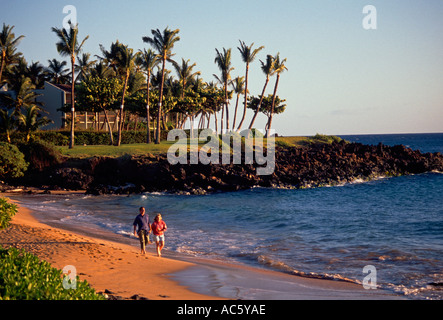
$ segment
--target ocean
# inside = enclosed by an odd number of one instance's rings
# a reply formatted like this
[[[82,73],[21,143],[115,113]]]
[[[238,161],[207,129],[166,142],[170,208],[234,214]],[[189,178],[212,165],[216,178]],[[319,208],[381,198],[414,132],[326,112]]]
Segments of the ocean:
[[[13,197],[34,211],[39,219],[49,224],[138,246],[138,241],[132,234],[132,223],[140,206],[145,206],[151,219],[159,211],[168,225],[165,252],[176,255],[220,260],[305,276],[363,283],[367,274],[363,269],[369,265],[375,273],[377,287],[413,299],[443,299],[443,175],[440,171],[423,174],[379,179],[368,182],[359,182],[337,186],[297,190],[258,188],[243,191],[205,195],[176,195],[153,193],[125,196],[108,195],[102,196],[78,195],[22,195]],[[341,136],[348,141],[370,144],[403,145],[426,152],[443,152],[443,134],[400,134],[396,135],[365,135]]]

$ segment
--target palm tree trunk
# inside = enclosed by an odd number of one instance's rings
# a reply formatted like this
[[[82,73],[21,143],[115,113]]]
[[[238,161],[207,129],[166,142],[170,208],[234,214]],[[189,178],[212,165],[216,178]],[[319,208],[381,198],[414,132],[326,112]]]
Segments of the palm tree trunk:
[[[110,125],[108,117],[107,112],[108,111],[104,110],[105,119],[105,123],[107,124],[109,130],[110,138],[110,145],[113,145],[114,144],[113,140],[113,136],[112,129],[111,125]]]
[[[151,73],[152,72],[148,71],[147,76],[147,98],[146,111],[147,129],[147,144],[151,143],[150,126],[150,107],[149,103],[150,87],[150,81]]]
[[[215,110],[214,115],[215,127],[215,131],[217,135],[218,133],[218,124],[217,113]]]
[[[159,144],[160,142],[160,130],[162,111],[163,89],[164,89],[164,78],[165,70],[166,56],[163,56],[162,63],[162,75],[160,91],[159,102],[158,107],[157,122],[156,139],[155,144]]]
[[[223,103],[222,108],[221,121],[220,125],[221,131],[221,133],[223,133],[224,125],[224,113],[225,107]]]
[[[127,86],[129,75],[129,68],[126,72],[125,80],[123,89],[123,93],[121,103],[120,110],[119,123],[118,127],[117,146],[120,146],[121,142],[121,133],[123,125],[124,115],[124,107],[125,97]]]
[[[278,73],[277,75],[276,81],[275,85],[274,90],[272,103],[271,110],[267,126],[266,133],[266,138],[270,137],[269,136],[272,122],[273,112],[274,114],[274,109],[276,94],[278,86],[279,79],[280,75]]]
[[[0,69],[0,83],[1,85],[2,74],[4,69],[5,63],[6,54],[5,51],[2,51],[2,57]]]
[[[236,129],[235,128],[236,119],[238,106],[239,99],[240,93],[237,94],[235,109],[233,121],[232,130]]]
[[[269,81],[269,77],[267,76],[265,84],[263,88],[259,104],[257,107],[257,110],[256,110],[249,126],[248,129],[251,130],[254,123],[259,112],[264,96],[267,85]]]
[[[75,77],[75,57],[73,54],[71,57],[71,70],[72,74],[71,89],[71,125],[70,140],[69,149],[72,149],[74,146],[74,134],[75,114],[75,106],[74,101],[75,103],[74,93],[74,89],[75,83],[74,85]]]
[[[229,103],[228,99],[227,86],[228,85],[226,82],[225,87],[225,98],[226,114],[226,128],[228,132],[229,130],[229,110],[228,103]]]
[[[244,107],[244,111],[241,120],[237,129],[237,133],[241,128],[245,119],[246,112],[247,106],[247,102],[248,84],[248,79],[249,63],[247,63],[246,66],[245,83],[245,90]]]

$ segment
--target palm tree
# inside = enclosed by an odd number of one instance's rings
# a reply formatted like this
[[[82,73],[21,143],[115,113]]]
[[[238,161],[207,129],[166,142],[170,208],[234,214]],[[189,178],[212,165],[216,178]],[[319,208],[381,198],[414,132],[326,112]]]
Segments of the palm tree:
[[[186,60],[186,62],[182,57],[182,64],[180,65],[176,63],[173,63],[175,69],[181,86],[181,99],[183,100],[185,96],[185,91],[188,85],[196,76],[201,74],[201,72],[199,71],[193,72],[193,68],[197,65],[194,62],[191,66],[190,63],[190,59]],[[194,119],[195,115],[191,115],[191,120],[190,137],[193,138],[193,129]],[[178,117],[178,113],[176,113],[176,117]]]
[[[242,75],[241,77],[236,77],[231,83],[232,86],[234,91],[237,95],[235,109],[233,123],[232,128],[234,131],[235,127],[236,119],[238,106],[239,98],[239,97],[241,94],[245,94],[245,79]]]
[[[14,27],[7,26],[3,22],[3,27],[0,33],[0,46],[1,54],[0,77],[0,86],[2,82],[2,75],[5,67],[9,64],[14,63],[19,57],[22,53],[16,53],[16,47],[19,43],[24,37],[23,34],[15,39],[15,35],[12,31]]]
[[[238,132],[241,128],[245,119],[247,106],[248,83],[248,80],[249,66],[255,59],[255,58],[259,51],[261,51],[264,47],[265,46],[260,46],[260,47],[253,50],[252,49],[252,48],[254,44],[253,42],[250,46],[248,46],[242,41],[240,41],[240,47],[238,47],[239,52],[240,51],[242,59],[246,64],[245,81],[245,89],[244,106],[244,110],[243,115],[237,129]]]
[[[172,51],[175,43],[181,39],[178,35],[180,29],[172,30],[166,27],[162,33],[159,29],[154,30],[153,28],[151,31],[153,37],[149,37],[145,36],[141,38],[143,41],[153,46],[157,51],[159,55],[162,62],[162,77],[160,87],[159,99],[157,119],[157,123],[156,138],[155,143],[158,144],[160,143],[160,123],[162,112],[163,93],[164,85],[164,81],[165,69],[166,61],[171,61],[171,57],[173,56]]]
[[[159,62],[158,57],[151,49],[148,50],[144,49],[144,51],[139,51],[140,53],[137,59],[138,64],[142,66],[146,73],[147,90],[146,107],[147,132],[147,141],[148,145],[151,141],[150,132],[150,106],[149,102],[150,92],[150,87],[151,77],[153,69],[157,66]]]
[[[272,102],[271,111],[267,125],[266,132],[266,138],[270,137],[269,136],[272,122],[273,113],[274,113],[275,102],[278,85],[280,76],[285,70],[288,70],[286,66],[285,67],[286,59],[280,60],[280,57],[278,52],[277,54],[274,58],[274,72],[277,76],[276,75],[276,80],[274,88],[273,98]]]
[[[113,76],[115,74],[113,69],[111,68],[106,64],[102,61],[98,61],[100,62],[96,62],[94,66],[93,65],[90,71],[90,76],[94,77],[105,78],[109,78]]]
[[[116,55],[117,66],[121,71],[124,77],[124,81],[123,90],[121,101],[119,117],[118,134],[116,146],[120,146],[121,142],[121,133],[123,124],[124,114],[124,109],[125,97],[128,85],[128,80],[130,75],[131,69],[134,65],[136,54],[133,53],[133,49],[128,47],[127,45],[120,44],[119,48]]]
[[[35,92],[35,86],[32,82],[30,78],[21,76],[15,80],[12,85],[12,89],[13,93],[8,93],[0,96],[0,104],[4,105],[9,109],[14,109],[16,113],[19,113],[22,108],[26,108],[33,105],[40,105],[40,103],[37,103],[36,100],[40,95]]]
[[[231,79],[230,72],[235,69],[231,65],[231,49],[225,50],[227,49],[223,48],[223,54],[216,48],[216,57],[214,61],[217,65],[221,73],[221,78],[215,75],[216,79],[223,85],[223,89],[225,93],[225,97],[226,119],[226,129],[229,130],[229,121],[228,98],[228,84]],[[222,109],[221,129],[223,130],[223,113],[224,109]]]
[[[47,79],[47,76],[44,71],[45,68],[38,62],[34,62],[27,66],[27,69],[26,76],[30,78],[32,82],[36,87],[36,89],[43,89],[45,80]]]
[[[268,85],[269,81],[269,77],[273,75],[274,71],[274,57],[268,54],[266,60],[265,64],[262,60],[260,60],[261,64],[261,68],[263,72],[266,76],[266,80],[260,97],[260,101],[258,107],[255,112],[248,129],[251,130],[258,114],[260,109],[261,104],[263,100],[267,85]]]
[[[70,149],[74,147],[74,133],[75,111],[74,95],[75,79],[75,63],[77,55],[81,52],[81,48],[85,42],[90,36],[86,36],[79,44],[78,38],[78,24],[74,29],[71,25],[69,30],[63,29],[65,28],[60,29],[53,27],[52,30],[58,37],[58,41],[56,45],[57,50],[61,56],[66,56],[70,57],[71,63],[71,71],[72,75],[71,79],[71,134],[69,147]]]
[[[15,112],[14,111],[10,112],[6,110],[0,109],[0,130],[6,134],[6,136],[8,143],[11,143],[11,139],[10,136],[11,134],[14,130],[16,126]]]
[[[25,108],[26,113],[19,113],[17,116],[19,127],[20,130],[26,133],[26,142],[29,142],[31,131],[35,131],[41,127],[53,122],[46,117],[40,115],[41,109],[36,105],[32,105]]]
[[[92,69],[96,62],[96,60],[90,60],[90,53],[83,53],[81,57],[77,57],[78,61],[79,62],[75,65],[75,69],[78,73],[77,78],[76,76],[75,82],[81,81],[86,79],[90,74]]]
[[[184,92],[187,87],[187,86],[195,77],[196,76],[201,74],[201,72],[199,71],[193,72],[193,68],[197,65],[194,62],[191,66],[190,63],[190,59],[186,60],[186,62],[182,57],[182,64],[180,65],[176,63],[173,64],[177,74],[180,83],[182,88],[182,99],[184,96]]]
[[[65,61],[59,61],[55,58],[51,60],[48,60],[48,67],[46,68],[46,72],[48,75],[50,81],[56,84],[66,83],[68,80],[69,74],[68,76],[69,69],[63,67],[67,66],[67,62]]]

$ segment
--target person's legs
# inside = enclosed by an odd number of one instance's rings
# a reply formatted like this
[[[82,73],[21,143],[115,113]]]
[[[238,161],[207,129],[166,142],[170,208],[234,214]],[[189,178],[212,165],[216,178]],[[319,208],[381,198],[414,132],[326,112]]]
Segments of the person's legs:
[[[156,236],[156,243],[157,253],[158,257],[161,257],[161,252],[164,246],[165,241],[164,240],[164,236]]]
[[[142,229],[139,233],[139,237],[141,249],[141,253],[144,254],[146,254],[145,248],[146,244],[146,232],[143,230]]]

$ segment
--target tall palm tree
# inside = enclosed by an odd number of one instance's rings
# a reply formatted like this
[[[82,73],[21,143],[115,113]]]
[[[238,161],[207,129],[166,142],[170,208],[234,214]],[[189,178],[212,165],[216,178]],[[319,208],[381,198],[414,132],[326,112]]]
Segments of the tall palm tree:
[[[278,52],[277,54],[274,58],[274,72],[276,75],[276,80],[274,88],[273,98],[272,102],[271,111],[267,125],[266,132],[266,138],[268,138],[270,134],[271,125],[272,123],[272,119],[274,111],[276,95],[280,76],[285,70],[288,70],[286,66],[285,67],[286,59],[280,60],[280,56]]]
[[[238,106],[239,98],[239,97],[241,94],[245,94],[245,79],[242,75],[241,77],[236,77],[233,81],[232,79],[231,84],[233,88],[234,93],[237,95],[235,109],[232,128],[234,131],[235,127],[236,119]]]
[[[179,29],[171,30],[169,28],[165,28],[162,33],[159,29],[154,30],[153,28],[151,31],[153,37],[144,36],[142,39],[144,42],[150,44],[155,49],[156,49],[160,57],[162,64],[162,77],[160,86],[159,99],[157,119],[157,126],[155,143],[158,144],[160,143],[160,122],[162,114],[163,91],[164,87],[165,69],[166,61],[171,61],[171,57],[173,56],[172,51],[174,44],[180,40],[178,34],[180,30]]]
[[[1,54],[0,77],[0,86],[2,82],[2,76],[4,69],[8,64],[13,63],[18,59],[21,54],[16,52],[16,47],[19,43],[24,37],[23,34],[16,38],[14,33],[12,31],[14,27],[7,26],[3,22],[3,27],[0,33],[0,46]]]
[[[127,45],[120,44],[119,48],[117,52],[116,59],[118,68],[120,69],[124,77],[124,82],[120,108],[119,118],[118,133],[117,141],[116,143],[119,147],[121,143],[121,133],[123,124],[124,114],[124,109],[125,97],[128,85],[129,76],[130,76],[131,69],[134,65],[136,54],[134,54],[133,49],[128,47]]]
[[[248,83],[248,80],[249,66],[255,59],[258,52],[262,50],[265,46],[260,46],[260,47],[253,50],[252,48],[254,44],[253,42],[250,46],[248,46],[244,43],[246,42],[240,41],[240,47],[238,47],[239,52],[240,51],[243,62],[245,62],[246,66],[245,79],[245,88],[244,105],[244,109],[242,117],[238,127],[237,130],[238,131],[240,130],[242,126],[245,119],[247,106]]]
[[[185,95],[185,91],[188,85],[196,76],[201,74],[201,72],[199,71],[193,72],[193,69],[196,65],[196,63],[190,64],[190,59],[186,60],[186,62],[182,57],[182,64],[180,65],[177,63],[173,63],[175,69],[181,86],[181,98],[184,99]],[[194,119],[195,115],[191,115],[191,120],[190,137],[193,138],[193,133]],[[176,113],[176,117],[178,117],[178,113]]]
[[[223,89],[225,93],[225,100],[224,102],[226,110],[226,129],[229,130],[229,125],[228,94],[228,84],[231,79],[230,72],[235,69],[231,65],[231,49],[226,50],[224,47],[222,53],[216,48],[216,57],[214,61],[217,65],[221,73],[221,78],[215,75],[216,79],[223,85]],[[222,112],[221,129],[223,130],[223,108]]]
[[[71,132],[69,148],[74,148],[74,133],[75,111],[75,99],[74,95],[75,79],[75,63],[77,55],[81,52],[81,48],[85,42],[90,36],[86,36],[80,43],[78,40],[78,26],[77,24],[74,29],[71,25],[69,30],[52,27],[52,31],[57,35],[58,39],[56,46],[58,52],[62,56],[70,57],[71,63],[71,75],[72,73],[71,82]]]
[[[248,129],[251,130],[258,114],[263,100],[267,85],[268,85],[269,81],[269,77],[273,75],[274,71],[274,57],[271,55],[267,55],[266,62],[264,62],[260,60],[261,64],[261,68],[263,72],[266,76],[266,80],[263,88],[258,107],[255,112]]]
[[[56,84],[62,84],[66,83],[68,80],[69,74],[68,76],[69,69],[64,67],[68,64],[67,63],[66,61],[60,61],[54,58],[55,59],[49,60],[48,61],[48,67],[46,68],[46,72],[49,78],[49,80]]]
[[[140,53],[137,58],[138,64],[142,66],[146,73],[147,90],[146,107],[147,132],[147,141],[148,145],[151,141],[150,130],[150,106],[149,102],[150,92],[150,87],[151,77],[153,69],[157,66],[159,62],[157,54],[150,49],[148,50],[144,49],[144,51],[139,51]]]

